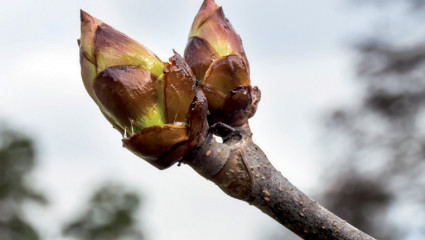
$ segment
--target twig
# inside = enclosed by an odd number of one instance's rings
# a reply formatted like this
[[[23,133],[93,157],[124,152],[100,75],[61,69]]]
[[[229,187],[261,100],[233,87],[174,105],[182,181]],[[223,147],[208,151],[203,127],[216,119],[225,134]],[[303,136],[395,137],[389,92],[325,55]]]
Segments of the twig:
[[[216,142],[211,135],[204,145],[187,156],[184,161],[202,176],[218,185],[224,192],[233,197],[247,202],[255,206],[304,239],[347,239],[353,240],[374,239],[338,217],[320,205],[293,185],[275,169],[261,149],[252,142],[252,135],[247,122],[243,126],[235,128],[233,133],[227,127],[220,126],[212,132],[223,137],[224,143]]]

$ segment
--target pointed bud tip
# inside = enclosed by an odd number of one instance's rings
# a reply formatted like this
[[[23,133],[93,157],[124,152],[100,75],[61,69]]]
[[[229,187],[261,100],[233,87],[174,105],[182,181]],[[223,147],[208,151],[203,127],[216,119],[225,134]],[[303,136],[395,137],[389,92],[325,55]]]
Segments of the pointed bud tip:
[[[196,33],[198,29],[205,19],[209,17],[210,15],[214,13],[214,11],[218,9],[220,7],[213,1],[215,0],[204,0],[192,24],[192,26],[189,34],[189,38],[196,35]]]
[[[91,22],[96,24],[97,25],[98,25],[103,22],[98,19],[92,16],[86,12],[81,9],[80,10],[80,17],[81,23],[89,23]]]
[[[201,7],[198,13],[199,17],[206,18],[210,15],[216,10],[220,7],[214,2],[216,1],[212,0],[205,0],[201,6]],[[196,17],[198,17],[197,15]],[[202,20],[201,21],[202,23]]]
[[[214,0],[204,0],[203,5],[202,3],[201,9],[209,7],[207,8],[218,8],[218,6],[215,2]]]
[[[81,22],[88,21],[91,19],[93,19],[93,17],[89,14],[81,9],[80,10],[80,18]]]

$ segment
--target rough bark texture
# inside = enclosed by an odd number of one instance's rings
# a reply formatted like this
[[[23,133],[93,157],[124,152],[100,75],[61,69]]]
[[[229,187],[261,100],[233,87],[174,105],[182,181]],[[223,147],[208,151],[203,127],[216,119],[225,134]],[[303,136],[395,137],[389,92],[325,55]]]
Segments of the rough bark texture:
[[[184,159],[184,163],[189,165],[202,176],[218,185],[226,194],[255,206],[304,239],[374,239],[341,219],[321,206],[294,186],[274,168],[260,148],[252,142],[252,135],[248,123],[235,129],[221,125],[211,128],[210,136],[201,147],[194,151]],[[216,142],[212,136],[213,130],[216,135],[223,137],[223,143]]]

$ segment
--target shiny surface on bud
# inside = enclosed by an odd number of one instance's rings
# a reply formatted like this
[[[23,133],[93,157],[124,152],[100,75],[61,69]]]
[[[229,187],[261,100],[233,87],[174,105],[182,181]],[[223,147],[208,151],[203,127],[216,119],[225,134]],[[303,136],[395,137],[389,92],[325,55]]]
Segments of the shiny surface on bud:
[[[94,89],[97,97],[109,116],[122,128],[129,133],[139,132],[141,129],[155,125],[161,125],[165,123],[163,113],[158,103],[160,99],[156,95],[156,90],[154,80],[157,79],[144,69],[133,67],[120,66],[108,68],[99,74],[94,85]]]
[[[205,75],[204,82],[213,86],[215,90],[219,91],[224,94],[228,94],[232,90],[236,88],[241,85],[246,86],[250,85],[250,81],[247,67],[242,59],[238,56],[227,56],[213,62],[208,70]]]

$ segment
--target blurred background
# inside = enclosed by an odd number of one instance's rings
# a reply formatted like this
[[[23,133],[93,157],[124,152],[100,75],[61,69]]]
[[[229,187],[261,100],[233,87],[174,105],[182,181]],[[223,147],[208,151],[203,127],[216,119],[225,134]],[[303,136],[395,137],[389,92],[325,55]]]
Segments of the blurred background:
[[[2,74],[0,80],[0,240],[70,239],[89,240],[248,239],[299,239],[255,208],[225,195],[213,184],[203,179],[187,166],[173,167],[164,171],[159,171],[121,147],[120,134],[110,126],[86,92],[81,81],[77,41],[80,35],[79,10],[84,10],[145,45],[164,61],[172,55],[172,49],[183,54],[192,21],[201,4],[202,0],[42,1],[29,0],[15,1],[0,0],[0,61]],[[294,0],[265,1],[217,0],[242,39],[251,67],[252,82],[262,90],[262,98],[256,116],[250,120],[256,143],[263,148],[271,161],[292,183],[352,224],[380,239],[425,239],[425,69],[425,0],[324,0],[320,1]]]

